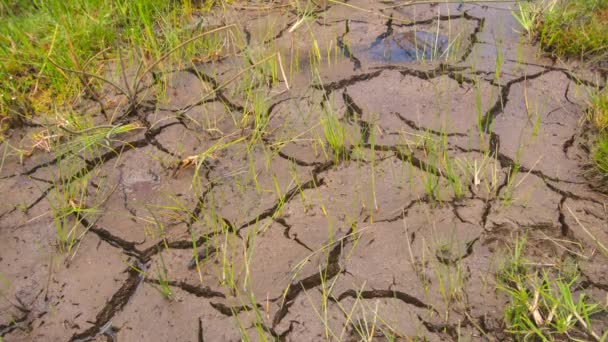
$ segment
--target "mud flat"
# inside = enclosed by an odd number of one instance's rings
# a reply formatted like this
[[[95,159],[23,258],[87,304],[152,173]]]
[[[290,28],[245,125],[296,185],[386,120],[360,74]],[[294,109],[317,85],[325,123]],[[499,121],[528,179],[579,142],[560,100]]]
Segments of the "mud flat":
[[[593,331],[601,336],[608,324],[604,306],[608,287],[606,198],[586,176],[590,161],[586,132],[580,120],[586,108],[586,91],[607,82],[599,74],[546,58],[520,34],[509,3],[445,4],[353,1],[343,4],[332,1],[303,9],[277,2],[267,6],[230,6],[210,11],[211,21],[236,25],[218,34],[231,53],[146,77],[136,103],[108,86],[100,103],[114,106],[112,123],[89,146],[81,138],[95,133],[66,134],[50,152],[35,149],[31,156],[16,155],[7,146],[31,146],[36,124],[14,130],[0,148],[4,153],[0,175],[0,270],[3,299],[0,303],[0,335],[4,341],[204,341],[273,340],[299,341],[420,340],[511,340],[504,313],[514,303],[507,290],[514,262],[530,276],[569,278],[573,296],[601,305],[589,318]],[[82,113],[96,126],[109,124],[97,105],[88,99]],[[577,325],[573,338],[592,339],[589,331]],[[550,313],[536,310],[545,320]]]

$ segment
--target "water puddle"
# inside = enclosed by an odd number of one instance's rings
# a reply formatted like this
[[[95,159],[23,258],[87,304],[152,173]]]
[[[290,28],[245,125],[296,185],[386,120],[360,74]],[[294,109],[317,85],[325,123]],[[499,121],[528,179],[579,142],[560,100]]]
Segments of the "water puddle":
[[[447,36],[437,33],[422,31],[409,31],[395,34],[393,34],[387,37],[381,36],[376,39],[365,52],[369,59],[390,63],[399,63],[416,61],[421,60],[430,60],[445,59],[449,54],[449,40]]]

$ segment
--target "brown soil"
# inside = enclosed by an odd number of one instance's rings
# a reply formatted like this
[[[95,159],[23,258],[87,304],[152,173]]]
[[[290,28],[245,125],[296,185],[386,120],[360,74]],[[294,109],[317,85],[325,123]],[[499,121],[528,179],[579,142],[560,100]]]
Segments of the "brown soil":
[[[278,48],[288,66],[299,59],[300,71],[293,71],[288,92],[284,83],[258,85],[267,100],[268,128],[260,141],[250,146],[253,125],[243,128],[243,112],[252,107],[238,80],[201,101],[201,97],[246,68],[245,58],[230,56],[168,73],[167,87],[149,84],[152,94],[133,111],[115,108],[120,123],[137,122],[145,129],[122,135],[101,157],[84,156],[65,174],[55,154],[39,151],[24,159],[8,155],[0,171],[0,290],[0,336],[6,341],[236,341],[247,335],[254,340],[271,339],[295,341],[359,340],[362,332],[381,341],[387,334],[403,340],[425,337],[429,340],[508,340],[502,316],[507,298],[496,290],[496,271],[517,237],[528,234],[527,256],[536,263],[554,264],[571,257],[578,261],[581,274],[578,289],[603,303],[608,289],[608,259],[596,252],[597,244],[582,227],[607,244],[606,196],[595,191],[585,176],[589,161],[581,120],[585,107],[585,89],[606,81],[542,57],[516,33],[508,3],[394,6],[389,2],[349,1],[352,7],[329,4],[315,8],[316,18],[289,32],[299,18],[284,5],[271,10],[233,9],[214,14],[238,22],[243,45]],[[79,238],[75,253],[59,253],[53,213],[60,181],[75,182],[85,177],[88,193],[82,204],[96,209],[82,217],[68,216]],[[328,111],[336,114],[346,131],[346,157],[335,161],[325,141],[321,122]],[[175,169],[180,162],[217,144],[242,137],[246,139],[212,153],[196,175],[192,168]],[[15,132],[0,148],[31,145],[29,137],[40,128],[27,127]],[[313,34],[324,58],[318,67],[319,75],[311,75],[310,59]],[[166,300],[158,290],[165,274],[172,297]],[[437,54],[429,54],[429,32],[437,32]],[[476,185],[470,171],[474,164],[481,168]],[[97,123],[104,117],[91,105],[89,111]],[[111,103],[121,103],[121,97],[113,94]],[[439,157],[446,152],[452,165]],[[199,267],[191,260],[199,252]]]

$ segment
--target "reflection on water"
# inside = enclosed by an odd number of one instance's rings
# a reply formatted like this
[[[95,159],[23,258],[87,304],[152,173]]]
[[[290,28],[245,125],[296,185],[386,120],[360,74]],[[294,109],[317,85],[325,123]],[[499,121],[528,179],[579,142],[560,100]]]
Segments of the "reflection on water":
[[[419,60],[429,60],[446,59],[448,54],[449,44],[448,37],[436,33],[424,31],[409,31],[407,32],[399,33],[388,36],[380,36],[373,42],[367,50],[371,58],[388,62],[409,62]]]

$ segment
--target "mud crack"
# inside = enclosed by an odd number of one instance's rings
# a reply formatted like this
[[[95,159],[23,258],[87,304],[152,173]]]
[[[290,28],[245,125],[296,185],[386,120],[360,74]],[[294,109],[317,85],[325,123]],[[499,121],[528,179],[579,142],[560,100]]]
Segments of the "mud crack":
[[[255,310],[252,307],[244,305],[242,306],[228,306],[224,304],[220,303],[218,303],[210,302],[209,304],[215,309],[223,315],[230,317],[235,316],[244,311],[247,312]],[[263,309],[263,305],[258,304],[256,305],[257,309]]]
[[[302,190],[313,189],[324,184],[324,179],[318,177],[320,173],[324,172],[334,165],[333,161],[329,161],[319,165],[312,171],[312,179],[311,179],[304,183],[293,187],[279,200],[271,207],[265,210],[249,221],[243,224],[236,230],[237,232],[260,221],[274,216],[279,210],[283,206],[297,196]]]
[[[197,297],[210,298],[226,298],[225,294],[214,290],[209,287],[205,287],[197,286],[181,281],[169,281],[166,283],[170,286],[179,288],[184,291]],[[146,277],[145,282],[158,285],[161,283],[157,279],[147,278]]]
[[[122,310],[136,291],[144,278],[140,273],[129,267],[127,270],[129,276],[120,288],[105,305],[103,309],[97,314],[95,322],[93,326],[82,332],[76,334],[71,337],[70,341],[76,342],[93,340],[98,335],[104,333],[104,328],[116,314]]]
[[[494,82],[490,82],[495,86],[499,87],[500,93],[497,100],[493,106],[486,112],[481,121],[482,128],[485,133],[491,133],[492,124],[495,118],[503,112],[509,100],[510,89],[513,85],[540,77],[552,71],[550,70],[544,70],[537,73],[529,75],[524,75],[508,82],[504,86]]]
[[[361,63],[359,59],[355,57],[348,44],[344,42],[346,35],[350,32],[349,27],[349,21],[348,18],[345,22],[345,31],[342,35],[337,38],[337,45],[343,55],[347,58],[352,62],[354,66],[354,70],[361,70]]]
[[[283,298],[282,302],[279,309],[274,316],[272,327],[276,327],[287,314],[289,308],[293,303],[296,297],[302,292],[316,287],[320,285],[325,281],[331,280],[340,273],[341,268],[339,259],[346,244],[350,240],[347,238],[337,242],[330,252],[327,258],[327,264],[325,268],[318,273],[313,274],[301,280],[291,283]],[[346,235],[347,237],[352,231],[352,227]]]
[[[346,298],[350,297],[355,299],[359,298],[368,299],[380,298],[397,299],[407,304],[412,305],[419,308],[427,309],[432,311],[437,312],[432,306],[427,304],[415,297],[404,292],[395,290],[374,290],[362,291],[358,292],[352,289],[346,291],[338,296],[335,300],[337,301],[341,301]]]

